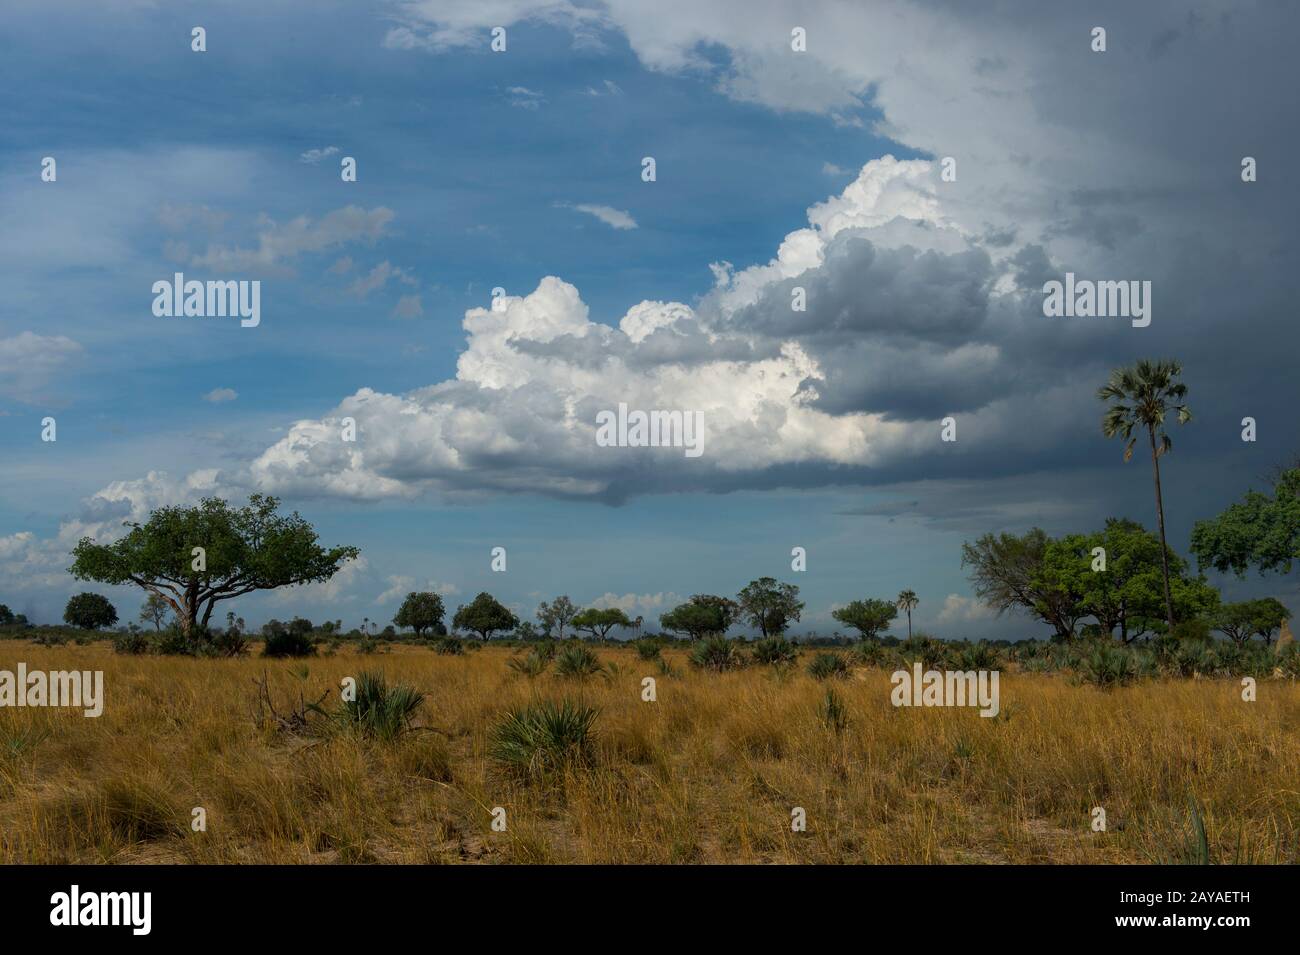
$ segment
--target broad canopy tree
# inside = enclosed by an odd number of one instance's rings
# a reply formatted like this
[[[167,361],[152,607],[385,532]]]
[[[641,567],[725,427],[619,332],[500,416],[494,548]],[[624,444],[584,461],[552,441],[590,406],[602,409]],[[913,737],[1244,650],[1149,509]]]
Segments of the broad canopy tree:
[[[881,599],[870,598],[863,600],[854,600],[847,605],[832,612],[833,618],[842,623],[857,630],[864,641],[875,639],[889,628],[890,624],[898,616],[898,602]]]
[[[798,622],[805,603],[798,600],[799,589],[797,585],[779,582],[773,577],[763,577],[748,584],[738,595],[737,601],[741,616],[760,631],[766,637],[784,633],[790,622]]]
[[[710,634],[724,634],[733,625],[740,608],[735,602],[723,597],[710,595],[693,595],[688,602],[679,605],[660,617],[660,627],[671,632],[685,634],[693,641]]]
[[[417,638],[421,638],[427,629],[435,634],[445,635],[443,620],[445,611],[443,601],[440,595],[430,592],[411,592],[407,596],[393,619],[394,624],[399,627],[413,629]]]
[[[64,623],[83,629],[96,630],[102,627],[112,626],[119,619],[116,610],[108,599],[99,594],[82,592],[69,599],[64,612]]]
[[[1126,643],[1148,633],[1167,630],[1170,606],[1177,620],[1213,614],[1219,603],[1219,593],[1201,577],[1189,574],[1187,562],[1163,546],[1157,536],[1132,520],[1110,518],[1101,532],[1052,538],[1036,527],[1023,535],[987,534],[975,542],[963,544],[963,564],[968,567],[975,594],[999,613],[1016,606],[1028,611],[1054,628],[1056,639],[1072,639],[1084,619],[1094,617],[1101,631],[1117,636]],[[1100,566],[1097,548],[1104,550],[1105,570],[1093,569]]]
[[[589,633],[593,638],[605,640],[610,630],[616,627],[628,628],[632,626],[632,622],[621,609],[613,608],[604,609],[594,608],[587,608],[575,615],[572,619],[573,628]]]
[[[145,523],[127,523],[132,530],[110,545],[83,538],[74,550],[70,572],[78,579],[117,585],[133,583],[163,599],[172,608],[182,633],[206,632],[215,604],[257,591],[328,580],[345,563],[359,556],[357,547],[322,548],[313,527],[295,512],[287,517],[278,513],[278,498],[253,493],[247,506],[233,509],[225,500],[210,496],[194,506],[164,506],[154,511]]]
[[[1214,629],[1219,630],[1239,645],[1247,642],[1253,636],[1259,635],[1266,643],[1271,643],[1274,634],[1292,614],[1280,601],[1270,597],[1260,599],[1233,603],[1223,605],[1213,617]]]
[[[470,631],[479,635],[482,640],[488,641],[495,632],[512,630],[520,625],[518,618],[508,609],[487,592],[480,592],[470,604],[459,606],[453,618],[453,627],[458,630]]]
[[[1146,634],[1167,629],[1164,569],[1169,568],[1169,595],[1177,620],[1206,616],[1218,607],[1219,594],[1200,577],[1189,576],[1187,562],[1170,550],[1161,561],[1161,543],[1157,536],[1132,520],[1110,518],[1101,532],[1090,534],[1073,534],[1048,541],[1040,568],[1034,576],[1036,592],[1060,606],[1073,605],[1071,616],[1078,618],[1092,616],[1106,635],[1117,635],[1126,644]],[[1104,555],[1104,569],[1097,568]]]
[[[1192,533],[1191,549],[1202,568],[1209,566],[1221,572],[1232,572],[1241,577],[1253,565],[1261,575],[1271,572],[1290,573],[1292,562],[1300,558],[1300,466],[1286,469],[1278,476],[1271,496],[1255,491],[1248,492],[1242,501],[1233,504],[1217,518],[1195,523]]]

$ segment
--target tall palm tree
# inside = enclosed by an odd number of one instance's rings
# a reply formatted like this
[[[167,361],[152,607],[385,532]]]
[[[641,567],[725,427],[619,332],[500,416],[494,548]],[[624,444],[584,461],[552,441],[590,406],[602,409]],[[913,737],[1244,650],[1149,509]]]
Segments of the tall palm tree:
[[[1166,618],[1170,629],[1174,626],[1159,464],[1159,458],[1171,450],[1172,442],[1164,430],[1166,416],[1174,410],[1179,424],[1191,421],[1191,413],[1185,402],[1188,387],[1176,379],[1182,374],[1181,362],[1173,361],[1154,361],[1143,359],[1132,366],[1113,369],[1107,384],[1098,390],[1097,397],[1104,402],[1111,402],[1102,419],[1102,432],[1108,438],[1119,436],[1125,440],[1124,461],[1130,461],[1136,440],[1134,429],[1146,430],[1150,444],[1160,539]]]
[[[895,605],[900,609],[906,612],[908,619],[908,633],[910,641],[912,634],[912,627],[911,616],[912,610],[916,608],[919,603],[919,599],[914,591],[907,589],[900,592]]]

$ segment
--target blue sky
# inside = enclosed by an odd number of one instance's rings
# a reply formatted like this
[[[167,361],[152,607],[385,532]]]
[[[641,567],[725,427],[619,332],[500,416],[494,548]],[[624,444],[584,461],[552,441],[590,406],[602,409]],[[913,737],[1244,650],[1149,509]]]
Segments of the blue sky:
[[[1295,426],[1272,418],[1265,447],[1240,448],[1224,437],[1251,389],[1214,374],[1225,310],[1271,334],[1293,193],[1241,200],[1211,184],[1215,149],[1187,152],[1198,130],[1136,128],[1123,108],[1125,71],[1138,71],[1154,102],[1177,96],[1201,42],[1221,51],[1207,68],[1230,100],[1245,48],[1209,38],[1173,4],[1131,16],[1114,6],[1116,66],[1088,110],[1070,109],[1089,59],[1071,52],[1076,23],[1034,20],[988,50],[990,25],[951,21],[962,55],[899,46],[933,11],[901,3],[895,60],[826,38],[863,34],[850,7],[769,3],[735,29],[676,9],[659,25],[621,4],[508,4],[508,52],[492,53],[471,4],[403,3],[45,5],[21,2],[1,14],[0,82],[27,93],[0,104],[0,274],[0,447],[0,601],[49,621],[78,586],[65,574],[67,542],[198,491],[183,482],[198,471],[228,497],[269,489],[316,523],[324,542],[357,544],[366,560],[331,587],[241,601],[241,615],[387,620],[405,589],[440,586],[452,607],[486,588],[525,613],[559,592],[651,617],[694,592],[732,593],[764,573],[802,586],[808,627],[829,631],[832,605],[911,587],[922,596],[917,621],[948,636],[1033,634],[1022,620],[995,621],[973,604],[959,564],[960,542],[989,529],[1080,529],[1118,512],[1152,524],[1149,486],[1097,433],[1091,391],[1108,366],[1154,348],[1188,353],[1198,393],[1215,396],[1208,427],[1188,440],[1184,483],[1175,456],[1168,491],[1174,545],[1294,447]],[[546,451],[545,401],[619,401],[621,393],[663,396],[670,366],[722,407],[752,407],[752,420],[730,422],[706,473],[664,456],[651,467]],[[1042,263],[1155,276],[1166,311],[1144,340],[1115,327],[1060,331],[1032,323],[1018,279]],[[568,284],[611,340],[566,317],[572,337],[529,340],[539,365],[458,373],[469,333],[462,323],[499,285],[535,318],[553,300],[528,298],[548,275]],[[295,421],[330,421],[363,388],[394,399],[366,428],[384,447],[341,477],[326,464],[281,471]],[[155,318],[150,286],[180,270],[192,277],[261,280],[262,324]],[[792,331],[770,309],[795,279],[781,243],[809,223],[810,209],[844,194],[851,229],[823,228],[815,325]],[[391,424],[400,400],[446,431],[443,404],[481,414],[453,464],[420,460],[421,433]],[[686,303],[693,321],[643,339],[616,330],[641,301]],[[735,382],[798,372],[824,411],[797,420],[804,398],[746,394]],[[974,157],[959,190],[939,194],[925,160],[950,152]],[[1107,157],[1166,149],[1182,150],[1160,178]],[[970,432],[957,451],[923,443],[949,409]],[[893,225],[849,185],[899,191]],[[537,394],[502,400],[494,389],[529,366]],[[725,287],[709,266],[726,261],[753,282],[753,295]],[[809,24],[808,59],[788,58],[788,24]],[[1188,231],[1220,205],[1245,221]],[[636,228],[614,228],[579,205],[630,215]],[[958,125],[976,112],[957,92],[988,109],[986,131]],[[508,573],[488,573],[490,547],[508,547]],[[790,547],[809,549],[808,572],[790,573]],[[1224,269],[1223,282],[1197,288],[1207,260]],[[40,182],[40,158],[57,157],[58,182]],[[358,182],[340,181],[340,157],[357,157]],[[1219,132],[1229,165],[1240,151],[1232,127]],[[43,416],[58,419],[58,442],[38,441]],[[115,591],[120,612],[133,617],[139,594]],[[207,53],[190,51],[192,26],[207,29]],[[641,156],[657,159],[657,182],[641,182]],[[1259,15],[1237,33],[1277,32]],[[744,436],[784,421],[779,440]],[[1022,98],[983,89],[999,77]],[[866,166],[891,155],[903,171]],[[484,447],[497,427],[511,446]]]

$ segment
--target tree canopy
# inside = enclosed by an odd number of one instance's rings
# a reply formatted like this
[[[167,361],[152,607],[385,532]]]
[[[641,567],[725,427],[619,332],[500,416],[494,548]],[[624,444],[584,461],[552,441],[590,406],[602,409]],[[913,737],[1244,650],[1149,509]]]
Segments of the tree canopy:
[[[1226,604],[1222,606],[1212,618],[1214,627],[1237,643],[1242,644],[1257,635],[1267,642],[1271,642],[1273,633],[1281,627],[1283,622],[1291,617],[1291,612],[1275,598],[1269,597],[1260,599]]]
[[[93,630],[113,625],[118,619],[116,610],[108,599],[101,595],[83,592],[70,598],[64,612],[63,619],[69,625],[84,629]]]
[[[164,506],[152,512],[146,523],[127,523],[132,530],[110,545],[83,538],[74,550],[70,572],[78,579],[114,584],[133,583],[165,600],[175,613],[182,631],[188,635],[196,624],[205,631],[216,603],[256,591],[327,580],[346,562],[356,558],[360,552],[354,547],[321,548],[313,527],[296,513],[286,516],[276,513],[279,503],[277,498],[253,493],[246,507],[232,509],[225,500],[210,496],[195,506]]]
[[[554,599],[551,603],[543,602],[539,605],[537,616],[546,635],[553,636],[558,639],[563,639],[566,627],[570,625],[578,610],[567,595],[562,595]]]
[[[422,636],[426,630],[436,633],[442,628],[445,609],[441,595],[430,592],[412,592],[408,594],[393,620],[395,626],[414,629],[417,638]]]
[[[738,595],[737,601],[741,616],[753,626],[759,629],[764,637],[780,634],[786,630],[790,622],[798,622],[805,603],[798,600],[799,589],[797,585],[779,582],[773,577],[762,577],[749,583]]]
[[[491,595],[481,591],[470,604],[459,606],[453,618],[454,629],[470,631],[477,634],[485,641],[489,640],[494,632],[511,630],[518,626],[519,620],[514,614]]]
[[[591,634],[594,638],[605,639],[610,630],[616,627],[632,627],[632,622],[621,609],[613,608],[606,609],[586,608],[572,618],[572,623],[575,628]]]
[[[858,631],[863,640],[874,639],[889,628],[890,623],[898,616],[898,602],[874,598],[862,600],[854,600],[847,605],[832,612],[834,619]]]
[[[1300,467],[1293,467],[1281,472],[1270,495],[1250,490],[1240,502],[1232,504],[1217,518],[1196,522],[1192,531],[1191,548],[1200,566],[1244,576],[1247,569],[1253,566],[1262,574],[1273,572],[1289,573],[1294,560],[1300,557]]]
[[[692,641],[711,634],[724,634],[732,625],[739,611],[738,605],[730,599],[711,595],[694,595],[685,603],[679,605],[660,617],[660,626],[670,632],[686,634]]]

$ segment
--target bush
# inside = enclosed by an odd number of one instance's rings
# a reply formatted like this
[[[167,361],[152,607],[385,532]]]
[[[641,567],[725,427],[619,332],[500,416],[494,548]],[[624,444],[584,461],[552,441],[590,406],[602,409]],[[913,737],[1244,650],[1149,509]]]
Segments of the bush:
[[[531,678],[541,675],[546,669],[550,661],[544,656],[532,650],[525,655],[512,657],[506,664],[512,671]]]
[[[891,657],[891,651],[878,641],[874,640],[863,640],[855,645],[852,652],[862,664],[873,667],[885,665]]]
[[[577,644],[566,646],[555,658],[555,671],[558,676],[583,679],[601,672],[604,669],[595,653],[587,647]]]
[[[1099,643],[1081,657],[1079,667],[1080,674],[1084,681],[1105,688],[1127,684],[1136,677],[1136,669],[1134,657],[1127,649],[1108,643]]]
[[[837,734],[842,733],[849,723],[847,709],[839,695],[831,688],[827,688],[824,698],[818,709],[818,717],[823,726]]]
[[[445,637],[435,641],[432,645],[434,652],[441,655],[463,655],[465,651],[464,642],[458,638],[450,637]]]
[[[187,636],[176,625],[155,633],[152,637],[153,646],[156,653],[169,656],[195,656],[197,652],[197,641],[191,637]]]
[[[226,657],[241,657],[251,651],[250,642],[242,631],[232,627],[215,635],[210,642],[214,655]]]
[[[390,742],[408,729],[412,717],[424,700],[424,695],[412,687],[405,685],[387,686],[383,673],[362,672],[357,678],[356,698],[350,701],[344,700],[333,715],[340,725],[367,738]]]
[[[689,655],[690,664],[699,669],[711,670],[718,673],[742,668],[747,664],[744,655],[735,641],[719,636],[703,638],[692,646]]]
[[[921,662],[923,669],[927,670],[936,668],[942,665],[947,655],[947,649],[943,643],[930,636],[918,633],[899,644],[898,651],[899,657],[905,663],[909,665],[917,661]]]
[[[807,667],[807,673],[817,680],[824,680],[832,677],[843,678],[849,674],[848,662],[842,654],[834,652],[824,651],[816,654]]]
[[[648,661],[659,659],[662,647],[658,641],[646,638],[642,638],[635,641],[633,645],[640,659]]]
[[[559,703],[543,701],[509,710],[492,729],[488,755],[507,771],[528,780],[536,780],[556,771],[590,764],[593,758],[595,737],[593,729],[599,710],[564,700]]]
[[[261,656],[275,658],[297,658],[315,655],[316,648],[309,634],[293,629],[288,630],[276,630],[265,636],[265,641]]]
[[[766,665],[772,665],[780,663],[794,663],[798,657],[798,651],[794,644],[783,637],[778,636],[761,639],[753,644],[752,655],[755,662]]]
[[[116,653],[128,655],[140,655],[148,653],[151,648],[151,642],[148,636],[139,631],[116,634],[112,640],[113,648]]]
[[[1172,655],[1167,665],[1168,669],[1180,676],[1189,677],[1201,673],[1213,673],[1216,666],[1216,657],[1209,644],[1194,641],[1181,643]]]
[[[969,644],[954,651],[953,655],[957,669],[968,671],[973,670],[991,670],[997,668],[999,661],[998,652],[984,640],[977,643]]]

